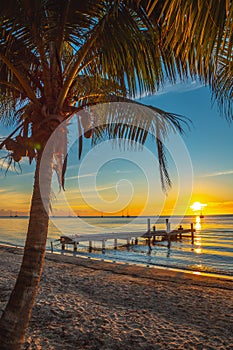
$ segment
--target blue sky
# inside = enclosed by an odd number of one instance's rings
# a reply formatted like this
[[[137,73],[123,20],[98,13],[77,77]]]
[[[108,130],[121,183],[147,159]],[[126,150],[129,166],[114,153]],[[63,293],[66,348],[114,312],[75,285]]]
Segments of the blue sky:
[[[233,127],[219,112],[215,102],[213,106],[211,99],[211,95],[208,87],[204,87],[194,82],[187,84],[178,84],[178,86],[171,86],[156,96],[147,97],[142,100],[146,103],[155,105],[163,109],[184,115],[190,118],[193,124],[190,131],[187,131],[183,138],[191,156],[194,173],[194,196],[198,201],[198,197],[204,200],[209,201],[209,209],[212,208],[214,212],[233,212],[233,163],[232,159],[233,139],[232,135]]]
[[[166,93],[162,93],[157,96],[147,97],[141,100],[147,104],[155,105],[165,110],[184,115],[191,119],[192,123],[190,132],[187,130],[184,139],[190,153],[196,174],[201,175],[208,175],[228,170],[233,172],[233,163],[231,160],[231,151],[233,147],[232,126],[222,117],[218,111],[216,104],[212,105],[211,100],[211,96],[208,87],[203,87],[196,83],[186,84],[179,83],[179,87],[173,86]]]
[[[180,83],[174,86],[168,85],[156,95],[143,98],[141,102],[156,106],[162,109],[189,117],[192,121],[191,130],[187,129],[183,139],[191,158],[194,177],[190,204],[194,201],[200,201],[207,204],[206,213],[233,213],[233,163],[232,159],[233,139],[232,134],[233,128],[219,113],[216,105],[212,106],[210,93],[208,87],[204,87],[194,81],[185,84]],[[153,193],[156,193],[156,200],[147,198],[147,180],[143,171],[137,163],[122,159],[116,159],[111,161],[107,161],[101,169],[96,178],[99,194],[106,202],[104,206],[98,205],[92,211],[88,205],[91,192],[89,185],[92,171],[87,169],[85,175],[87,199],[83,201],[78,186],[78,168],[71,161],[67,176],[67,197],[70,204],[76,212],[83,214],[94,214],[101,211],[108,211],[108,207],[114,207],[113,202],[118,200],[118,194],[131,196],[128,200],[123,200],[124,204],[122,208],[129,208],[132,213],[141,214],[140,206],[142,202],[148,201],[144,214],[155,214],[159,203],[167,202],[166,207],[168,211],[174,204],[177,190],[177,174],[175,174],[175,167],[172,160],[168,163],[173,183],[173,188],[166,197],[161,190],[158,170],[149,169],[149,173],[155,171],[156,180],[153,184]],[[0,210],[24,213],[28,211],[32,187],[34,166],[29,166],[25,159],[22,164],[23,172],[22,176],[10,171],[5,178],[3,170],[0,176],[0,197],[1,203]],[[0,136],[7,135],[11,129],[0,126]],[[144,160],[151,155],[142,152],[139,158]],[[58,213],[62,206],[62,202],[56,204]],[[116,214],[121,212],[120,206],[116,206]],[[133,199],[130,190],[133,185],[134,190]],[[77,163],[77,157],[72,156],[73,160]],[[92,197],[91,204],[95,205]],[[120,185],[116,190],[116,183]],[[86,146],[88,150],[88,141]]]

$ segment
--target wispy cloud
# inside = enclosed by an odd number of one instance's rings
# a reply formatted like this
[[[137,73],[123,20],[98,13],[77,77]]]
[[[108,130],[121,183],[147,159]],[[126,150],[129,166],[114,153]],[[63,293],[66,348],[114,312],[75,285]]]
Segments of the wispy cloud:
[[[91,173],[87,174],[79,175],[68,177],[67,176],[66,180],[73,180],[81,178],[92,177],[97,175],[97,173]]]
[[[14,167],[13,163],[14,165],[13,161],[10,167],[7,161],[0,161],[0,176],[2,175],[6,176],[4,175],[8,172],[14,173],[23,177],[29,176],[33,176],[34,174],[34,172],[24,172],[23,167],[20,168],[18,164],[17,163]],[[20,165],[21,166],[22,166],[21,162]]]
[[[172,92],[181,93],[196,90],[201,88],[205,85],[199,84],[201,83],[194,81],[193,81],[186,83],[180,82],[176,84],[170,84],[165,86],[165,88],[160,91],[158,91],[157,95],[161,95],[166,94]]]
[[[129,174],[135,172],[132,170],[116,170],[116,173],[121,174]]]
[[[99,192],[108,190],[112,189],[116,189],[116,186],[114,185],[110,186],[96,186],[96,187],[93,191],[93,188],[82,188],[82,192],[83,194],[86,193],[93,193],[94,190],[94,193],[98,193]],[[78,188],[78,190],[71,190],[72,195],[73,194],[76,193],[81,194],[81,192]]]
[[[208,202],[207,206],[210,207],[215,208],[213,207],[218,208],[233,208],[233,201],[223,201],[221,202]]]
[[[215,177],[220,176],[231,175],[233,174],[233,170],[229,170],[225,171],[221,171],[208,174],[202,175],[202,177]]]
[[[35,175],[35,172],[31,172],[25,173],[24,172],[20,173],[21,178],[22,177],[26,177],[30,176],[30,177]]]
[[[197,81],[190,81],[190,80],[187,82],[178,82],[175,84],[168,83],[162,88],[153,95],[148,96],[144,96],[141,98],[151,98],[162,95],[175,92],[176,93],[181,93],[196,90],[204,87],[205,86]]]
[[[5,176],[5,171],[16,172],[16,170],[13,165],[10,165],[10,167],[7,161],[3,162],[5,161],[0,161],[0,170]],[[20,169],[17,168],[17,171],[20,172]],[[0,171],[0,174],[1,176],[1,172]]]
[[[0,189],[0,194],[3,193],[7,193],[7,190],[5,189]]]

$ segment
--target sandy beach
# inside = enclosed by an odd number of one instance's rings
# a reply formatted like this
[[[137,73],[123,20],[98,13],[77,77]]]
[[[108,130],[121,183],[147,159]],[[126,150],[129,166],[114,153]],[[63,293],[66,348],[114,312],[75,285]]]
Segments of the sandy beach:
[[[53,350],[78,349],[99,350],[142,349],[146,350],[159,349],[233,349],[233,281],[223,279],[187,274],[179,272],[92,260],[47,253],[45,261],[45,265],[25,344],[23,349],[49,349]],[[0,314],[3,310],[15,281],[22,257],[22,249],[0,246]]]

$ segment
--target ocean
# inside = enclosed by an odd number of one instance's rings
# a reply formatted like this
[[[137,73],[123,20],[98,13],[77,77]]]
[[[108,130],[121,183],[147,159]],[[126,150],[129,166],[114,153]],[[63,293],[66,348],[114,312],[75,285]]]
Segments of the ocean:
[[[194,242],[192,243],[190,238],[185,238],[181,241],[172,241],[169,248],[166,241],[163,242],[157,241],[150,252],[147,246],[142,244],[132,245],[128,249],[123,246],[114,251],[112,241],[108,241],[103,254],[100,243],[95,243],[94,249],[90,254],[88,251],[88,246],[80,243],[78,247],[78,251],[74,253],[72,247],[64,253],[80,256],[126,263],[139,264],[150,266],[154,266],[215,274],[233,276],[233,215],[218,215],[214,216],[206,216],[203,218],[187,216],[183,218],[179,217],[170,217],[171,229],[176,229],[181,223],[184,228],[189,228],[192,221],[196,230]],[[53,242],[55,253],[61,253],[61,248],[56,241],[61,235],[68,234],[79,234],[125,232],[147,231],[147,217],[81,217],[52,217],[50,221],[48,238],[47,243],[47,250],[51,250],[51,242]],[[0,217],[0,244],[23,246],[25,241],[27,228],[28,218],[24,217]],[[156,226],[156,229],[165,229],[165,221],[166,217],[150,217],[151,226]],[[125,244],[124,240],[121,245]]]

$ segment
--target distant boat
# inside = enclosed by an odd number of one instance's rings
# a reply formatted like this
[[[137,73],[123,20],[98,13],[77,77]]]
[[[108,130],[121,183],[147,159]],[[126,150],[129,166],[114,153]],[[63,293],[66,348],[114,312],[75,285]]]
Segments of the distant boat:
[[[18,217],[17,211],[14,216],[12,213],[12,211],[10,211],[10,216],[11,218],[16,217],[14,218]]]
[[[127,218],[131,217],[130,216],[128,210],[127,211]]]
[[[126,217],[125,216],[122,210],[122,217]]]
[[[101,218],[103,218],[103,213],[101,213]]]
[[[201,218],[204,218],[204,216],[201,210],[200,215],[199,217]]]

